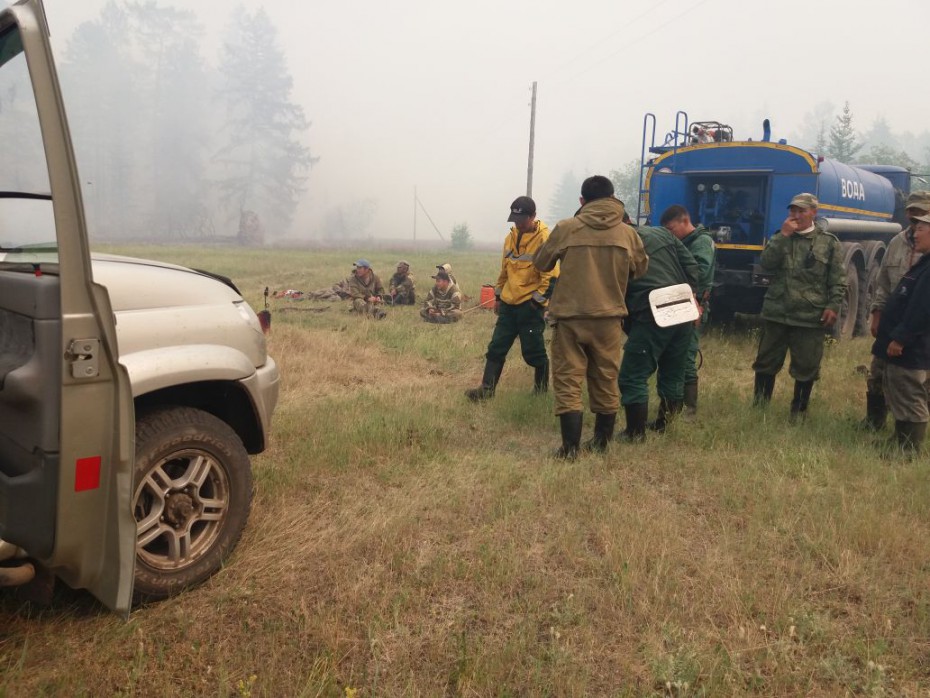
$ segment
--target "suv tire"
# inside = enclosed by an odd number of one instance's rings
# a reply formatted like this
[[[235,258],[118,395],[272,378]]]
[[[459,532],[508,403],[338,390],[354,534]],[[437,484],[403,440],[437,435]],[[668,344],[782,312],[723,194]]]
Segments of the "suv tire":
[[[240,438],[226,423],[204,411],[186,407],[159,408],[137,418],[133,510],[137,525],[137,537],[134,598],[138,602],[163,598],[203,581],[216,572],[238,541],[248,518],[252,495],[252,479],[249,458]]]

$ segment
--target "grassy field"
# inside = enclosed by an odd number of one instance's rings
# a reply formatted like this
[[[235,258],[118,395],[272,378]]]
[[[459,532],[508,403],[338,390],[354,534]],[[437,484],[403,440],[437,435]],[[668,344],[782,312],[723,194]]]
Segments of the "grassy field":
[[[793,427],[787,420],[791,384],[783,373],[768,411],[750,409],[755,338],[751,332],[711,333],[705,343],[699,420],[676,423],[667,435],[567,464],[546,456],[559,440],[550,397],[531,396],[532,372],[513,350],[496,399],[485,405],[470,405],[461,393],[478,382],[494,316],[480,309],[453,326],[424,325],[413,308],[390,309],[386,321],[366,321],[346,314],[344,305],[274,302],[270,351],[282,367],[282,389],[270,450],[254,459],[256,499],[248,529],[229,564],[206,584],[170,600],[135,610],[128,623],[105,612],[84,593],[61,592],[49,609],[21,605],[8,594],[0,600],[0,696],[74,695],[181,696],[509,696],[930,695],[930,472],[927,462],[881,462],[871,439],[852,428],[862,414],[869,343],[863,339],[829,346],[808,421]],[[124,251],[214,270],[231,276],[257,310],[263,288],[314,290],[345,276],[358,252],[242,251],[193,248],[136,248]],[[482,283],[496,278],[498,257],[484,252],[441,258],[377,253],[369,257],[386,283],[399,255],[410,260],[424,294],[434,264],[449,261],[475,303]]]

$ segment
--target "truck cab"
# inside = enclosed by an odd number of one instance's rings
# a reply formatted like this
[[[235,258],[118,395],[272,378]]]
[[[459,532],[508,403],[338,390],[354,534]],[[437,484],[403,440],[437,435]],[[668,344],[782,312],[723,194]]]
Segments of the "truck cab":
[[[24,0],[0,11],[0,140],[4,165],[0,173],[0,587],[30,584],[38,572],[88,590],[111,610],[127,614],[134,600],[161,598],[199,582],[215,572],[235,546],[247,520],[253,490],[249,456],[265,449],[278,391],[278,370],[267,351],[259,320],[232,283],[220,277],[164,263],[91,254],[78,175],[41,0]]]

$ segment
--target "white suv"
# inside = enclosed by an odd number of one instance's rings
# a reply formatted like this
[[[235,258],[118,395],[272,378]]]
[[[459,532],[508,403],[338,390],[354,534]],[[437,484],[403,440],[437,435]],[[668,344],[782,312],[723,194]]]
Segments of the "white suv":
[[[75,588],[86,588],[111,609],[127,613],[134,598],[160,598],[201,581],[216,571],[238,540],[248,517],[252,490],[249,456],[264,450],[278,393],[278,372],[255,314],[229,279],[164,263],[90,254],[77,172],[40,0],[24,0],[0,12],[0,306],[0,587],[29,583],[37,571],[49,571]]]

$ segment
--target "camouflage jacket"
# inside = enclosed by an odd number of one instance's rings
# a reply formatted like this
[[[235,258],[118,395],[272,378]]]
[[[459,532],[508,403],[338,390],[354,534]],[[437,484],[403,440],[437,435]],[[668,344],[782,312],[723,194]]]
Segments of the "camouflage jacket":
[[[450,284],[446,290],[442,292],[435,284],[429,292],[423,304],[423,309],[435,309],[444,315],[451,310],[461,310],[462,300],[462,294],[456,284]]]
[[[698,264],[698,277],[696,289],[696,295],[703,304],[709,299],[713,284],[715,269],[715,247],[713,239],[707,228],[699,224],[693,231],[682,240],[683,243]]]
[[[395,273],[391,278],[389,282],[389,291],[393,293],[396,289],[398,293],[407,295],[415,289],[414,279],[412,275],[406,274],[402,276]]]
[[[846,287],[846,274],[841,244],[836,236],[816,226],[814,231],[806,235],[797,234],[786,236],[779,232],[774,234],[761,254],[760,265],[772,278],[763,303],[762,317],[767,320],[800,327],[820,327],[822,314],[827,309],[839,312]]]
[[[875,282],[874,295],[870,312],[883,311],[889,297],[903,277],[923,256],[914,250],[908,238],[909,228],[900,232],[889,242]]]
[[[373,271],[367,284],[363,282],[357,275],[353,274],[346,279],[346,286],[352,300],[359,299],[365,299],[371,296],[379,296],[384,294],[384,288],[380,279]]]

